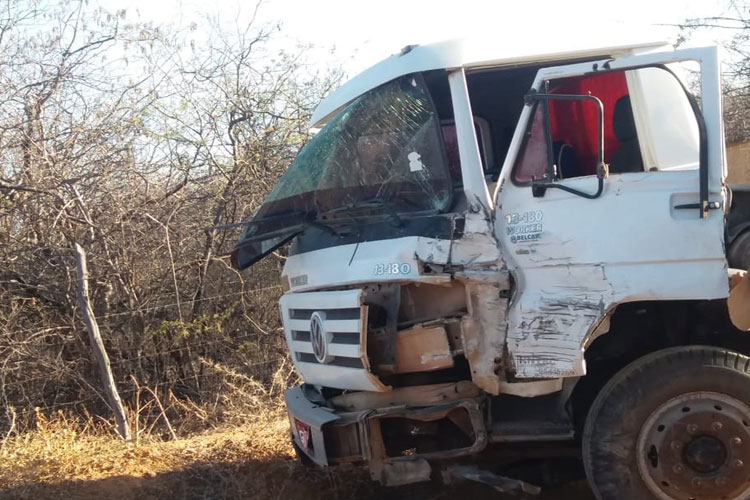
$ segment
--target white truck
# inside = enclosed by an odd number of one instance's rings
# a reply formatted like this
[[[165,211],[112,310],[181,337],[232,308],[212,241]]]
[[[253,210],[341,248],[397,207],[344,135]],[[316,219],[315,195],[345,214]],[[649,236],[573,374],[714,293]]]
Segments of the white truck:
[[[301,457],[322,466],[350,463],[367,464],[373,478],[391,486],[426,480],[442,471],[482,480],[502,490],[539,491],[532,485],[492,474],[468,464],[492,465],[498,456],[551,456],[564,448],[578,450],[592,488],[599,499],[742,500],[750,498],[750,337],[727,320],[728,273],[725,222],[728,209],[719,63],[716,47],[675,50],[664,42],[602,44],[598,49],[561,41],[551,48],[533,40],[513,46],[457,41],[409,47],[356,76],[323,101],[314,112],[311,126],[317,131],[246,226],[232,256],[240,270],[291,241],[282,275],[281,315],[292,360],[303,383],[285,394],[293,443]],[[699,100],[691,94],[675,72],[686,62],[698,69]]]

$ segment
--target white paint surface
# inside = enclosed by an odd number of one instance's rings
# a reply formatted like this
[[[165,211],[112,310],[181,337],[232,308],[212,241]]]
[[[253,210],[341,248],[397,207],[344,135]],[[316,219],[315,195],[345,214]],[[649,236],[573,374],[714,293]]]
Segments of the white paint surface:
[[[583,350],[587,337],[611,308],[620,303],[643,300],[713,299],[727,297],[726,263],[723,245],[724,220],[720,211],[714,211],[708,219],[701,219],[698,210],[676,210],[674,205],[699,202],[699,171],[644,172],[610,175],[601,198],[590,200],[556,189],[549,189],[544,197],[533,198],[530,186],[516,186],[511,181],[512,167],[531,113],[527,105],[516,131],[501,179],[498,201],[504,208],[496,213],[495,230],[506,260],[516,279],[518,292],[509,310],[508,348],[518,377],[567,377],[585,374]],[[624,68],[694,57],[703,63],[703,109],[709,141],[709,175],[712,201],[722,201],[723,161],[722,135],[716,51],[708,50],[638,56],[610,63],[613,68]],[[528,241],[511,241],[509,213],[534,213],[542,227],[538,238]],[[590,65],[581,64],[540,71],[534,86],[552,74],[557,78],[581,74]],[[597,178],[589,176],[563,181],[567,186],[588,192],[596,191]]]
[[[584,344],[613,307],[629,301],[710,299],[726,297],[728,290],[723,242],[723,218],[720,210],[701,220],[698,210],[677,210],[676,205],[699,202],[699,171],[672,169],[661,171],[610,175],[600,198],[591,200],[552,188],[541,198],[533,198],[530,187],[514,185],[509,177],[531,113],[528,106],[523,112],[500,179],[493,230],[481,213],[467,214],[464,237],[455,241],[410,237],[339,246],[290,257],[283,272],[291,278],[306,274],[305,284],[292,291],[399,281],[441,282],[451,279],[446,273],[421,274],[425,262],[449,267],[457,279],[467,280],[469,314],[462,319],[462,336],[474,382],[488,393],[503,391],[502,368],[509,369],[519,378],[558,378],[585,375]],[[696,58],[702,65],[703,111],[707,130],[710,200],[723,202],[723,148],[717,55],[715,49],[696,50],[629,56],[608,62],[614,70]],[[470,182],[481,170],[468,101],[454,98],[458,129],[465,129],[465,138],[459,142],[468,200],[479,199],[481,190]],[[535,88],[545,79],[578,75],[591,71],[591,63],[547,68],[538,75]],[[511,239],[510,226],[524,214],[533,224],[534,238],[526,240]],[[591,176],[563,180],[567,186],[588,192],[596,191],[597,179]],[[315,381],[333,377],[340,388],[341,374],[327,373],[329,366],[315,366],[306,371]],[[505,315],[507,300],[500,292],[507,290],[506,263],[515,278],[516,291]],[[288,293],[283,300],[294,301],[299,294],[313,298],[331,292]],[[461,72],[453,72],[451,90],[461,90]],[[498,366],[506,348],[511,360],[510,366]],[[658,121],[650,120],[648,127],[659,127]],[[646,142],[660,135],[652,131]]]
[[[584,58],[620,56],[670,46],[665,40],[653,39],[644,39],[643,35],[604,33],[584,39],[569,38],[550,40],[534,36],[535,31],[528,31],[526,35],[515,40],[506,40],[506,44],[498,45],[496,40],[480,37],[445,41],[417,46],[405,53],[393,55],[362,72],[344,84],[317,106],[310,121],[310,127],[320,127],[345,105],[364,93],[382,84],[404,75],[438,69],[465,69],[559,61]],[[455,83],[452,82],[453,100],[462,98],[455,91]],[[592,45],[591,39],[597,40],[596,45]]]

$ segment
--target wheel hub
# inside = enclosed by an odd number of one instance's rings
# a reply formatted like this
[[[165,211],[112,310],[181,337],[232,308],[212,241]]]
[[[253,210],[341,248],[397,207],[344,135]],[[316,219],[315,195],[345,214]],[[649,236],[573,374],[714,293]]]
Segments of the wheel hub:
[[[652,413],[643,426],[637,442],[637,459],[639,471],[647,486],[656,497],[663,500],[707,500],[711,499],[746,500],[750,494],[750,408],[740,401],[722,394],[710,392],[701,392],[682,395],[663,404]]]
[[[683,455],[683,461],[693,470],[699,473],[712,473],[717,471],[725,464],[728,455],[726,448],[720,439],[709,435],[696,437],[685,446],[685,451]]]

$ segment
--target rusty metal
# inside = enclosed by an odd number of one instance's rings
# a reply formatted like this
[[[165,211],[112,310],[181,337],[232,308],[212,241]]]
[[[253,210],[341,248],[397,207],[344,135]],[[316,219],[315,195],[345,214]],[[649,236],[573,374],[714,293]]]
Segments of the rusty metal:
[[[481,399],[468,399],[422,409],[384,408],[363,412],[364,420],[362,427],[365,432],[364,438],[366,442],[365,446],[371,477],[387,485],[397,485],[429,479],[429,469],[423,466],[429,464],[428,460],[437,461],[477,454],[486,447],[488,440],[483,417],[483,407]],[[464,408],[468,415],[468,422],[463,422],[473,428],[473,443],[466,447],[398,456],[388,456],[381,424],[382,419],[404,417],[417,421],[429,421],[437,417],[445,417],[458,408]],[[401,462],[408,462],[402,466]]]
[[[682,395],[666,402],[654,411],[643,426],[638,440],[636,453],[639,471],[648,488],[659,500],[692,500],[713,498],[731,500],[745,500],[750,497],[750,408],[742,402],[726,395],[712,392],[697,392]]]

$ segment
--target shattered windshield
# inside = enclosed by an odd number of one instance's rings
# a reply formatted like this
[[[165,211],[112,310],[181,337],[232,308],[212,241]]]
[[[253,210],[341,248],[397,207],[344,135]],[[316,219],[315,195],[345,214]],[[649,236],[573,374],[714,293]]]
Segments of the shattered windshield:
[[[377,199],[400,211],[446,210],[451,200],[452,184],[442,146],[440,122],[421,76],[407,76],[384,85],[360,97],[336,116],[307,144],[267,197],[257,216],[268,216],[290,210],[319,213],[367,200]]]
[[[411,75],[387,83],[365,94],[346,107],[309,141],[266,198],[240,238],[238,248],[263,238],[272,226],[264,222],[274,220],[273,230],[276,234],[284,226],[279,223],[294,213],[298,222],[324,219],[349,218],[364,215],[386,215],[445,211],[449,208],[452,197],[452,183],[442,143],[440,121],[421,75]],[[298,224],[290,225],[290,229],[301,230]]]

